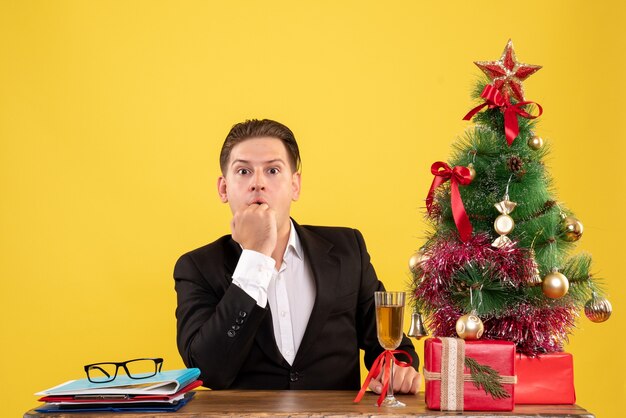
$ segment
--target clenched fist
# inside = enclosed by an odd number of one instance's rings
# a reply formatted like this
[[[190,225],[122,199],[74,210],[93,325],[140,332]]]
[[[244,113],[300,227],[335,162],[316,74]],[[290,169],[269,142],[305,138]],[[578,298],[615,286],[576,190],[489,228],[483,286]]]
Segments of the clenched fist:
[[[232,238],[241,245],[244,249],[256,251],[270,257],[276,246],[277,240],[277,231],[276,212],[265,203],[258,204],[254,203],[242,210],[236,211],[231,222],[231,226]]]

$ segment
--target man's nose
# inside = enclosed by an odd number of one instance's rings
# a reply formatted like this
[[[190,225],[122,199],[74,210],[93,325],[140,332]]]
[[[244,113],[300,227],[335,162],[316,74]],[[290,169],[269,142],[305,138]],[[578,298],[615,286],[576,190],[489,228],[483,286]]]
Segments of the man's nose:
[[[257,172],[253,177],[250,186],[251,191],[256,191],[263,190],[265,189],[264,182],[262,174]]]

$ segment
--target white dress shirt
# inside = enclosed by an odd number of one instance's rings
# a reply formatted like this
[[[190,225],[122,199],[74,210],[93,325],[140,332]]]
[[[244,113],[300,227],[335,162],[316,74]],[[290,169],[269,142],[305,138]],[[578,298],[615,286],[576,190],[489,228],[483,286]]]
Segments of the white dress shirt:
[[[301,242],[291,222],[288,242],[279,271],[275,269],[275,261],[271,258],[255,251],[244,249],[233,274],[233,284],[238,286],[255,299],[260,307],[266,307],[268,303],[271,311],[275,338],[279,350],[287,362],[292,365],[306,329],[316,296],[315,284],[309,264],[305,258]]]

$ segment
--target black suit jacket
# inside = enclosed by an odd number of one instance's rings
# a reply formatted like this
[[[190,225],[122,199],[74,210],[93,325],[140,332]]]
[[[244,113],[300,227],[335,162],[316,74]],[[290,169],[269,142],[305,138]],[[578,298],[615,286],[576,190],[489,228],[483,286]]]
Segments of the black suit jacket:
[[[204,385],[213,389],[338,389],[355,390],[360,387],[359,349],[365,350],[365,361],[367,368],[382,351],[376,336],[375,313],[373,292],[385,289],[377,278],[360,231],[346,228],[300,226],[293,222],[312,270],[316,286],[316,298],[304,336],[292,365],[288,364],[279,351],[275,341],[270,308],[260,308],[254,299],[237,286],[232,284],[232,275],[241,253],[241,247],[227,235],[210,244],[183,255],[176,264],[174,274],[178,303],[176,312],[178,349],[186,365],[199,368]],[[400,348],[411,354],[413,366],[417,369],[419,360],[409,339],[404,337]]]

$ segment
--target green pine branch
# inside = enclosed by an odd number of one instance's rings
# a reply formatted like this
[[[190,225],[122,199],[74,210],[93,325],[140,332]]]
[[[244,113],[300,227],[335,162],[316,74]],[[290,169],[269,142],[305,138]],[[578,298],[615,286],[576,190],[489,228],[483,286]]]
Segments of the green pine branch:
[[[479,389],[483,389],[487,395],[491,395],[493,399],[505,399],[511,396],[504,388],[500,382],[500,375],[496,370],[487,365],[482,365],[470,357],[465,357],[465,366],[470,370],[470,374],[472,377],[474,386]]]
[[[592,291],[597,293],[595,294],[603,295],[604,292],[599,283],[600,279],[593,277],[590,272],[592,259],[590,255],[586,253],[582,253],[573,256],[567,259],[559,271],[567,277],[570,285],[568,293],[569,297],[577,304],[581,305],[591,298]]]
[[[518,289],[500,279],[497,275],[494,267],[490,265],[480,266],[474,263],[469,263],[455,273],[453,277],[453,282],[451,292],[451,298],[460,309],[465,312],[470,312],[474,309],[478,315],[482,317],[491,316],[496,316],[507,307],[520,302],[524,296],[523,289]]]

